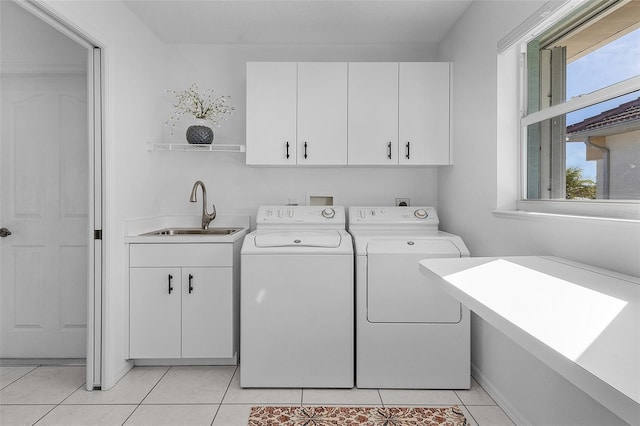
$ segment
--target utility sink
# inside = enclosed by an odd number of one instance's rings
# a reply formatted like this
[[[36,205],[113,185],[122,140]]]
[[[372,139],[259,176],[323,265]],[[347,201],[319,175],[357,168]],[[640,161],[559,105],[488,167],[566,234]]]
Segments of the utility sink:
[[[206,229],[196,228],[167,228],[142,234],[142,236],[169,236],[192,235],[201,235],[205,236],[218,235],[231,235],[237,232],[242,230],[242,228],[210,228]]]

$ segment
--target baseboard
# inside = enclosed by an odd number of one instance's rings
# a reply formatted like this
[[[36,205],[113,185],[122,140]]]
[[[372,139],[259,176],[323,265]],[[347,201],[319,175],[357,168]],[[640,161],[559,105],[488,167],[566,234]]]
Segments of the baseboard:
[[[0,358],[0,366],[35,366],[33,365],[42,366],[86,366],[86,358]]]
[[[525,418],[492,383],[472,362],[471,364],[471,372],[472,376],[487,392],[498,404],[516,425],[532,425]]]
[[[237,356],[230,358],[197,359],[135,359],[133,361],[136,366],[231,366],[238,365]]]

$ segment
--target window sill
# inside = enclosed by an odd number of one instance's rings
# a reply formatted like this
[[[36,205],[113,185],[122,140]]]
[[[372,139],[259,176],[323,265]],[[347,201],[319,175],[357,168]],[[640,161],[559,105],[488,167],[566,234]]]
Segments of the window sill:
[[[527,200],[519,200],[517,204],[517,210],[496,210],[492,211],[495,217],[526,220],[559,220],[611,222],[618,223],[640,223],[640,203],[612,201],[584,202],[577,202],[558,200],[531,201]]]

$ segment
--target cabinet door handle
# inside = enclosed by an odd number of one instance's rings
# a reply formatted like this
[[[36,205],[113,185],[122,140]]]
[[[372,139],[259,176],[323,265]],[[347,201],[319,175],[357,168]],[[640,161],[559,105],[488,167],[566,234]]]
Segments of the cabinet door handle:
[[[308,146],[307,142],[304,142],[304,159],[307,159],[307,146]]]
[[[406,159],[410,159],[410,142],[407,142],[406,145]]]
[[[388,142],[387,146],[388,152],[388,156],[387,154],[388,159],[392,159],[392,149],[391,151],[392,143],[390,142]]]
[[[194,275],[190,274],[188,276],[188,293],[191,294],[193,290],[194,289],[192,284],[193,276]]]
[[[289,143],[287,140],[286,145],[286,159],[289,159],[290,158],[289,151]]]
[[[173,289],[172,282],[173,276],[170,274],[168,274],[168,292],[170,295]]]

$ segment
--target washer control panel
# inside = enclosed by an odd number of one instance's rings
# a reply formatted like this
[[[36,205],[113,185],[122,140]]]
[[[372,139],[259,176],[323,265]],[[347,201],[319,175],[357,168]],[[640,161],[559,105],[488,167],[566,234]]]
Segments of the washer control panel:
[[[402,206],[394,207],[350,207],[348,212],[349,214],[349,227],[366,227],[370,226],[375,228],[386,227],[406,226],[423,228],[424,227],[438,227],[439,221],[435,208],[431,207],[413,207]]]
[[[338,229],[345,230],[346,218],[345,208],[340,206],[259,206],[256,218],[256,226],[258,229],[265,228],[307,228]]]

